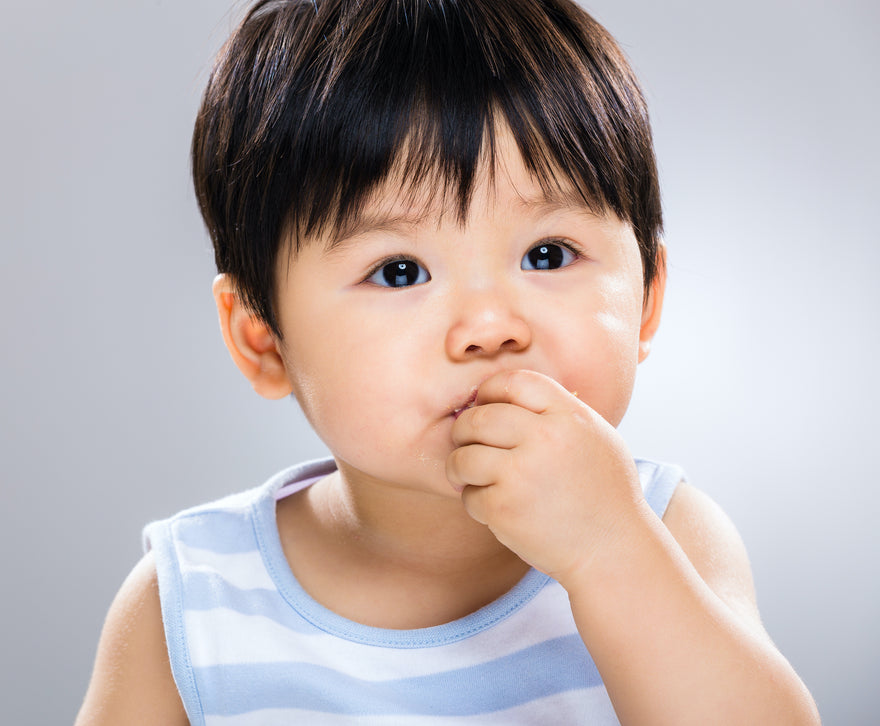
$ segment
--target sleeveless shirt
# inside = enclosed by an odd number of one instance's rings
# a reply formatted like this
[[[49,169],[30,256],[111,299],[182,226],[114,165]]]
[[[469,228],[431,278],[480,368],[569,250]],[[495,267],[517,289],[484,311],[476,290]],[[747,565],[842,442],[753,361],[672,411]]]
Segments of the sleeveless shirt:
[[[173,675],[192,726],[342,726],[482,726],[528,724],[619,724],[602,680],[576,628],[564,588],[534,568],[507,594],[468,616],[443,625],[415,630],[393,630],[364,626],[341,617],[314,601],[296,581],[283,553],[275,519],[275,501],[334,471],[331,459],[304,463],[281,472],[260,487],[184,511],[168,519],[150,524],[144,529],[144,546],[155,553],[165,634]],[[660,518],[683,474],[677,466],[637,460],[644,497]]]

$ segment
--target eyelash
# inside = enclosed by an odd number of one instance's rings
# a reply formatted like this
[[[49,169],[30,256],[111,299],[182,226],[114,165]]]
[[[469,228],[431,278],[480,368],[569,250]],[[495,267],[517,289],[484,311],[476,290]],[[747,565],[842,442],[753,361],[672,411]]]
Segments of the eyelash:
[[[561,263],[556,267],[542,267],[538,266],[527,268],[521,265],[521,269],[528,271],[553,270],[566,267],[583,258],[583,254],[581,253],[573,246],[560,239],[554,238],[549,238],[541,241],[530,248],[523,257],[521,261],[525,262],[533,252],[543,247],[556,247],[563,251]],[[570,254],[570,259],[565,261],[565,253]]]
[[[365,277],[363,281],[381,287],[396,289],[410,287],[425,283],[431,280],[430,274],[425,266],[413,258],[403,255],[396,255],[382,260],[372,267]],[[567,267],[584,256],[571,245],[559,239],[545,239],[531,247],[522,258],[521,269],[528,271],[554,270]],[[533,266],[528,268],[523,265],[530,255],[542,247],[552,247],[559,248],[563,253],[557,267],[541,266],[533,262]],[[394,279],[402,284],[391,284],[385,269],[396,263],[400,263],[400,271]],[[374,280],[381,272],[384,276],[384,281]],[[408,263],[417,266],[417,270],[408,267]],[[408,281],[414,271],[416,275],[414,280]],[[566,252],[571,258],[566,260]],[[545,250],[545,255],[551,251]]]
[[[430,281],[431,278],[425,266],[411,257],[401,255],[397,255],[382,260],[372,267],[365,277],[363,282],[373,284],[379,287],[386,287],[392,289],[396,289],[410,287]],[[372,279],[383,272],[390,265],[395,263],[399,263],[404,266],[407,263],[412,263],[418,267],[418,277],[412,283],[399,285],[385,284]],[[402,271],[398,278],[404,276]],[[424,276],[427,279],[419,279]]]

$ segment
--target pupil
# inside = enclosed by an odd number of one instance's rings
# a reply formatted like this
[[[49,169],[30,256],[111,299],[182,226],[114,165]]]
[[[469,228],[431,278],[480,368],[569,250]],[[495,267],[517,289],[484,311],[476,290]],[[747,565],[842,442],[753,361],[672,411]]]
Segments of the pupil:
[[[554,269],[559,267],[563,261],[563,250],[557,245],[543,245],[534,249],[529,252],[530,261],[535,269]]]
[[[413,261],[400,261],[395,263],[387,265],[383,270],[383,275],[387,284],[393,287],[398,287],[412,285],[418,277],[418,267]]]

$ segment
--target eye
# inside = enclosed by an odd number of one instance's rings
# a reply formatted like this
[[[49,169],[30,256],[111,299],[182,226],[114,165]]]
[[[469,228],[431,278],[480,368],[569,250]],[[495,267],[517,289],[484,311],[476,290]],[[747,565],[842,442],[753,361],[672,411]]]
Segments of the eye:
[[[577,258],[576,253],[566,245],[545,241],[530,249],[522,259],[521,266],[522,270],[549,270],[561,268],[572,264]]]
[[[410,259],[396,259],[385,262],[377,268],[367,277],[366,281],[379,286],[397,288],[410,286],[425,283],[431,279],[427,270],[418,263]]]

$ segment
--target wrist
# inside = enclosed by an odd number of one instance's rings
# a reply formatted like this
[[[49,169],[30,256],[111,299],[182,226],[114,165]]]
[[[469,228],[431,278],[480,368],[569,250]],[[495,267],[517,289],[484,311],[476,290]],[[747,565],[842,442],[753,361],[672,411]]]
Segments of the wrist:
[[[576,558],[565,568],[551,574],[573,598],[581,593],[594,592],[607,588],[610,582],[636,575],[635,563],[641,558],[641,553],[651,540],[651,530],[660,522],[639,491],[637,495],[615,507],[605,524],[594,529],[588,545],[581,548]]]

